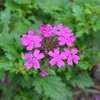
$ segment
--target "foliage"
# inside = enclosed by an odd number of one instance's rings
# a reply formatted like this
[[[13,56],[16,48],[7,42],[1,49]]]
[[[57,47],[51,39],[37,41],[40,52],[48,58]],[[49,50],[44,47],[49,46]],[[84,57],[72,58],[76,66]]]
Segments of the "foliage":
[[[0,88],[1,90],[2,88],[3,92],[2,100],[11,100],[12,97],[13,99],[14,100],[72,100],[73,93],[72,92],[73,86],[78,86],[79,88],[83,88],[90,87],[94,84],[87,71],[91,71],[95,65],[99,65],[99,67],[98,71],[100,71],[100,5],[100,1],[98,0],[74,0],[72,3],[72,0],[17,0],[4,0],[0,6],[0,80],[2,83],[5,79],[5,76],[8,76],[8,81],[11,83],[6,86],[4,83],[4,85],[0,84]],[[56,25],[57,27],[58,23],[62,23],[64,27],[69,27],[70,30],[71,28],[74,34],[75,32],[76,40],[73,47],[77,47],[79,51],[82,50],[86,52],[84,53],[78,52],[78,56],[80,57],[79,63],[72,66],[68,65],[66,61],[65,62],[66,65],[59,68],[55,65],[56,66],[51,67],[51,69],[45,69],[49,72],[49,76],[43,77],[42,77],[38,75],[42,67],[38,71],[33,68],[27,69],[23,64],[27,61],[24,57],[24,53],[27,53],[26,48],[22,45],[22,41],[19,39],[21,38],[23,34],[27,34],[29,29],[34,29],[34,34],[36,35],[37,34],[36,29],[39,29],[39,25],[41,24],[48,25],[46,24],[51,24],[52,26]],[[55,24],[52,22],[56,20]],[[95,64],[94,61],[98,61]]]

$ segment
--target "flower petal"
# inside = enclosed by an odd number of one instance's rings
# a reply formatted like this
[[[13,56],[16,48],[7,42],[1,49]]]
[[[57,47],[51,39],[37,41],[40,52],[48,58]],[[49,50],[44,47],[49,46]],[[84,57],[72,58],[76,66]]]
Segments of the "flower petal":
[[[34,46],[31,42],[27,48],[27,50],[32,50]]]
[[[67,61],[68,65],[73,65],[72,58],[73,57],[69,56]]]
[[[28,67],[26,68],[28,69],[32,67],[32,64],[30,60],[28,61],[23,65]]]
[[[74,42],[76,39],[75,35],[74,37],[73,35],[70,39],[71,42]]]
[[[56,58],[52,58],[49,62],[51,65],[55,65],[56,63]]]
[[[35,50],[33,54],[34,57],[35,55],[36,59],[39,54],[40,50],[36,49]]]
[[[60,59],[67,59],[67,57],[65,53],[63,52],[61,52],[61,54],[59,56]]]
[[[28,33],[29,35],[33,35],[34,33],[34,31],[33,30],[29,30]]]
[[[77,48],[73,48],[71,51],[72,54],[76,54],[78,52]]]
[[[29,44],[29,40],[23,40],[22,44],[25,46],[27,46]]]
[[[47,30],[52,29],[52,26],[50,24],[46,24],[48,25],[44,28]]]
[[[35,58],[40,59],[41,59],[45,57],[46,56],[42,53],[41,53]]]
[[[54,49],[54,52],[57,57],[59,54],[59,49]]]
[[[34,69],[39,69],[40,68],[40,64],[37,59],[36,61],[35,59],[34,64]]]
[[[74,44],[69,41],[68,41],[65,43],[69,46],[73,46]]]
[[[54,51],[49,51],[48,54],[49,55],[53,57],[57,56],[52,52]]]
[[[62,60],[58,60],[57,62],[57,66],[60,67],[65,66],[65,64]]]
[[[66,54],[67,53],[69,56],[70,52],[65,46],[64,50]]]
[[[42,23],[40,26],[41,31],[43,28],[44,30],[44,25]]]
[[[64,45],[66,43],[65,38],[61,37],[58,37],[59,42],[60,40],[59,45]]]
[[[37,33],[43,33],[42,30],[37,29],[37,31],[36,29]]]
[[[33,55],[29,53],[25,53],[25,54],[24,58],[26,59],[30,59],[34,56]]]
[[[63,25],[62,24],[58,24],[58,28],[60,29],[61,32],[63,29]]]

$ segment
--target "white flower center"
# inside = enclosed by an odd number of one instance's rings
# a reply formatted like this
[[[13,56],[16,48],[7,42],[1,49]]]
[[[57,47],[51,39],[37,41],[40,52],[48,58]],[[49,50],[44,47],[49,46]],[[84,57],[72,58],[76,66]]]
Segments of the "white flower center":
[[[35,43],[33,41],[30,43]]]
[[[67,39],[66,42],[68,41]]]
[[[47,32],[45,30],[42,32]]]
[[[63,33],[65,33],[64,30]]]
[[[33,57],[33,60],[35,60],[35,57]]]
[[[72,54],[69,55],[72,56]]]
[[[58,59],[57,55],[56,58],[57,59]]]

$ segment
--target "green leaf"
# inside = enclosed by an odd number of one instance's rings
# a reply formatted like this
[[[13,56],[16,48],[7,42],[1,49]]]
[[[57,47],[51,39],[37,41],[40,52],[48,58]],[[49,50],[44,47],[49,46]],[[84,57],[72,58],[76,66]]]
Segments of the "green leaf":
[[[71,78],[71,83],[74,87],[76,85],[80,88],[90,87],[94,85],[94,83],[90,77],[86,77],[88,76],[86,75],[82,73],[83,74],[80,74],[76,76],[72,79]]]
[[[65,86],[61,81],[59,77],[53,76],[49,76],[47,77],[42,77],[44,78],[40,77],[36,77],[33,83],[35,86],[35,90],[39,93],[43,92],[42,91],[42,87],[44,91],[44,93],[47,95],[45,96],[50,96],[52,98],[56,100],[66,100],[66,90]]]
[[[76,18],[76,19],[80,21],[85,22],[85,16],[83,8],[80,6],[75,4],[75,6],[74,4],[72,9],[74,14],[73,14]]]
[[[0,77],[1,81],[4,81],[5,79],[6,74],[5,71],[0,69]]]

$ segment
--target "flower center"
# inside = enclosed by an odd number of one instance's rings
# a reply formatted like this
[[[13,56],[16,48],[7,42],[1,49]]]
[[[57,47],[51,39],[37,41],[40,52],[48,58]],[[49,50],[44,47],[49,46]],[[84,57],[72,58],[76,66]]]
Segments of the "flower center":
[[[42,32],[47,32],[45,30]]]
[[[35,57],[33,57],[33,60],[35,60]]]
[[[63,33],[65,33],[64,30]]]
[[[68,41],[67,39],[66,42]]]
[[[69,55],[72,56],[72,54]]]
[[[33,44],[35,42],[32,41],[31,43]]]
[[[58,59],[57,55],[56,58],[57,59]]]

